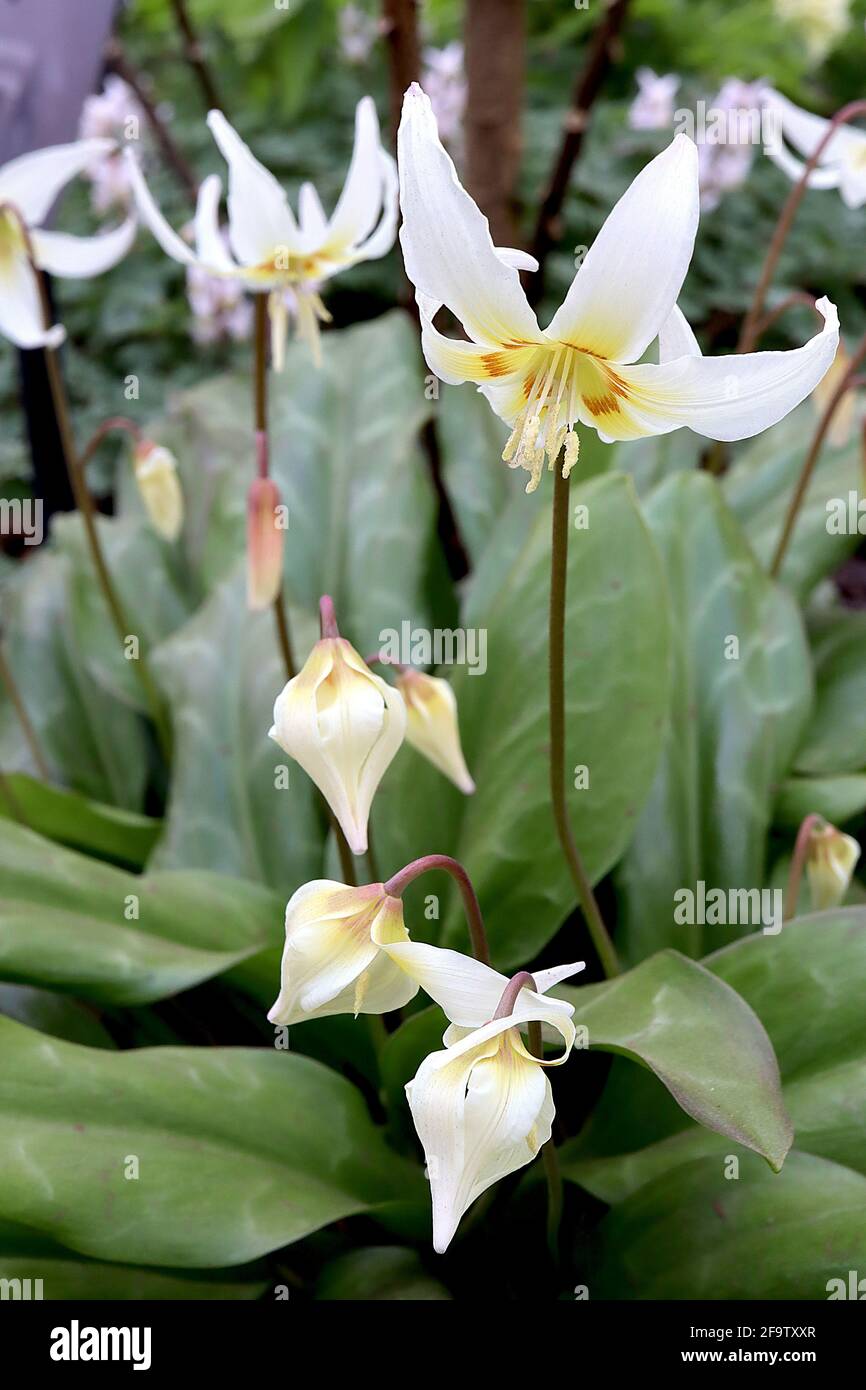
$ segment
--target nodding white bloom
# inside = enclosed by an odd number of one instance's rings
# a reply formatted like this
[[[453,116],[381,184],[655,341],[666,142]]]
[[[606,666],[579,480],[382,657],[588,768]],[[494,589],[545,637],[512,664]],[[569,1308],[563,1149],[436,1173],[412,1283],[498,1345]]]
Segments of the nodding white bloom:
[[[113,140],[97,139],[46,148],[14,159],[0,168],[0,332],[21,348],[57,347],[66,334],[61,324],[45,329],[38,282],[32,264],[53,275],[70,278],[85,278],[102,273],[118,263],[129,250],[135,237],[136,221],[132,216],[111,231],[87,238],[60,232],[40,229],[60,191],[98,157],[114,148]]]
[[[798,107],[777,92],[770,90],[765,97],[766,108],[773,118],[772,138],[765,143],[765,151],[774,163],[794,181],[799,181],[803,174],[805,165],[829,130],[830,122]],[[866,131],[843,123],[836,128],[807,180],[808,187],[818,189],[837,189],[845,205],[854,210],[866,203]],[[798,158],[786,147],[785,140],[794,147],[803,158]]]
[[[806,869],[813,910],[819,911],[839,905],[846,893],[861,852],[859,843],[852,837],[843,833],[830,823],[825,823],[813,829],[809,841],[806,859]]]
[[[388,896],[382,883],[353,887],[335,881],[317,880],[302,886],[292,897],[286,908],[286,937],[282,960],[280,993],[267,1018],[275,1024],[288,1025],[308,1019],[343,1013],[384,1013],[403,1006],[418,992],[418,984],[393,962],[382,947],[408,939],[401,899]]]
[[[827,436],[827,442],[833,447],[841,447],[848,443],[854,432],[858,412],[856,391],[849,388],[842,397],[834,412]],[[847,375],[850,365],[850,358],[844,343],[841,338],[835,359],[828,372],[815,389],[812,399],[817,413],[820,419],[843,378]]]
[[[302,670],[287,683],[274,705],[274,723],[269,735],[305,770],[326,798],[354,854],[363,854],[367,848],[367,826],[372,799],[386,770],[403,741],[407,722],[404,700],[397,690],[371,671],[353,646],[342,637],[324,637],[315,645]]]
[[[372,97],[363,97],[356,109],[354,151],[344,187],[331,218],[327,217],[312,183],[301,185],[297,220],[284,191],[271,173],[260,164],[220,111],[210,111],[207,120],[212,134],[228,164],[228,251],[219,232],[218,211],[222,188],[218,175],[205,178],[198,193],[194,250],[168,224],[154,202],[131,149],[125,150],[139,212],[166,254],[185,265],[197,264],[211,274],[239,280],[248,290],[269,293],[274,363],[279,367],[289,311],[284,292],[290,288],[296,296],[295,313],[299,335],[307,339],[318,362],[320,322],[330,319],[319,294],[321,284],[355,263],[384,256],[394,243],[397,212],[397,179],[394,161],[381,145],[378,119]]]
[[[810,57],[819,62],[834,45],[836,41],[846,30],[850,22],[849,9],[850,0],[775,0],[775,12],[779,18],[794,25],[804,37]]]
[[[466,765],[460,741],[456,698],[450,684],[445,680],[405,667],[396,679],[396,686],[405,700],[407,715],[406,740],[419,751],[463,792],[470,795],[476,789]]]
[[[682,80],[675,74],[659,75],[646,66],[637,69],[635,74],[639,90],[629,109],[627,122],[631,128],[637,130],[657,130],[671,127],[674,119],[674,99]]]
[[[540,991],[583,968],[581,963],[535,974],[537,989],[521,988],[504,1017],[498,1017],[508,981],[490,968],[449,951],[408,943],[389,948],[389,953],[442,1005],[452,1022],[444,1036],[445,1049],[428,1056],[406,1088],[408,1103],[425,1153],[433,1207],[433,1244],[438,1253],[445,1252],[467,1207],[492,1184],[530,1162],[550,1136],[554,1110],[551,1088],[543,1068],[565,1062],[574,1041],[573,1006],[562,1001],[545,999]],[[565,1046],[559,1057],[541,1060],[528,1051],[522,1032],[534,1020],[558,1032]]]
[[[136,446],[134,452],[134,473],[140,495],[154,528],[168,541],[176,541],[182,528],[184,512],[183,495],[178,477],[176,460],[170,451],[148,439],[143,439]]]
[[[257,477],[250,485],[247,501],[247,600],[250,611],[261,611],[274,602],[280,589],[283,572],[284,529],[280,522],[280,496],[278,488],[270,477]]]
[[[577,423],[594,427],[606,442],[660,434],[685,426],[716,440],[747,438],[777,422],[812,391],[833,360],[838,340],[838,312],[826,298],[819,301],[825,329],[799,350],[703,358],[676,303],[690,260],[698,222],[699,195],[696,145],[682,134],[645,167],[612,211],[582,263],[564,301],[545,330],[541,329],[522,289],[516,268],[495,251],[486,219],[459,183],[454,166],[440,143],[429,102],[416,83],[406,94],[399,136],[398,155],[403,223],[400,234],[407,271],[416,288],[422,324],[422,345],[430,369],[446,383],[476,382],[498,415],[513,427],[502,458],[530,472],[529,492],[538,485],[546,456],[551,467],[562,450],[564,475],[578,458]],[[444,303],[462,323],[470,341],[449,340],[433,326],[435,314]],[[659,340],[659,363],[637,361],[655,339]]]

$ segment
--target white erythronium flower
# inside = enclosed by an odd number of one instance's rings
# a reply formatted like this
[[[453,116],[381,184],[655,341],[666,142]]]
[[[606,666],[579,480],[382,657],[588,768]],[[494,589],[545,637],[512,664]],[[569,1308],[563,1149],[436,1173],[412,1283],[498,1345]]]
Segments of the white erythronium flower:
[[[658,75],[649,67],[639,67],[635,74],[639,90],[629,109],[627,122],[631,128],[637,130],[657,130],[671,127],[674,119],[674,98],[682,80],[675,74]]]
[[[806,869],[813,910],[819,911],[838,906],[848,890],[853,872],[861,853],[860,845],[854,838],[840,831],[833,825],[826,822],[813,828],[809,841],[806,859]]]
[[[804,37],[810,56],[820,62],[846,30],[850,22],[849,9],[850,0],[775,0],[775,10],[778,17],[796,27]]]
[[[465,794],[472,794],[476,788],[467,768],[460,741],[456,698],[450,684],[445,680],[405,667],[397,677],[396,685],[406,703],[407,717],[406,740],[421,753]]]
[[[384,1013],[401,1007],[417,994],[419,985],[385,954],[381,947],[408,939],[401,900],[388,895],[381,883],[354,888],[335,881],[317,880],[302,886],[293,896],[286,908],[286,937],[282,960],[280,993],[267,1018],[275,1024],[288,1025],[312,1018],[344,1013]]]
[[[765,152],[779,168],[795,181],[800,181],[806,164],[831,127],[829,121],[799,108],[777,92],[770,90],[765,97],[766,106],[773,118],[773,137],[765,146]],[[866,203],[866,131],[843,123],[836,128],[807,180],[809,188],[824,189],[837,188],[845,205],[855,209]],[[784,144],[786,139],[804,158],[796,158]]]
[[[208,113],[209,127],[228,165],[228,252],[217,223],[222,181],[215,174],[203,180],[197,200],[195,250],[172,229],[154,203],[131,149],[125,151],[140,214],[165,252],[180,263],[200,266],[212,275],[239,280],[249,290],[269,293],[274,365],[279,368],[288,312],[284,291],[290,288],[296,296],[295,312],[299,334],[309,342],[315,360],[319,360],[319,323],[330,319],[319,294],[320,285],[355,263],[384,256],[394,243],[397,213],[397,178],[393,159],[381,145],[377,113],[372,98],[364,96],[356,108],[354,151],[344,187],[332,216],[328,219],[312,183],[301,185],[297,220],[284,192],[272,174],[260,164],[219,110]]]
[[[459,183],[453,164],[439,141],[429,102],[416,83],[405,97],[398,146],[403,223],[400,235],[407,272],[416,287],[422,325],[422,346],[431,371],[448,383],[475,382],[513,431],[502,458],[530,472],[529,491],[538,485],[546,455],[551,467],[562,449],[566,476],[578,457],[577,423],[594,427],[607,442],[665,433],[684,426],[716,440],[747,438],[773,425],[810,393],[832,363],[838,340],[838,312],[826,298],[818,302],[825,328],[801,349],[703,358],[676,303],[691,257],[698,221],[699,194],[696,145],[681,134],[641,172],[608,217],[547,329],[542,331],[522,289],[516,268],[495,252],[486,219]],[[434,315],[444,303],[462,323],[471,341],[449,340],[434,327]],[[659,339],[659,363],[637,361],[654,340]]]
[[[466,1209],[492,1184],[529,1163],[550,1136],[554,1112],[551,1089],[543,1067],[564,1063],[574,1042],[573,1005],[546,998],[531,988],[515,989],[496,971],[454,953],[421,947],[428,959],[413,958],[413,976],[442,1005],[452,1022],[443,1039],[446,1049],[428,1056],[406,1088],[408,1103],[425,1153],[433,1207],[433,1245],[439,1254],[446,1250]],[[565,1043],[561,1055],[553,1059],[536,1058],[521,1036],[530,1021],[548,1024]],[[538,973],[532,981],[541,989],[578,971],[582,964]],[[389,948],[389,954],[406,968],[416,944],[408,943]],[[434,954],[449,958],[442,969]]]
[[[90,237],[80,237],[61,232],[40,230],[59,192],[97,156],[115,147],[112,140],[98,139],[51,147],[18,157],[0,168],[0,332],[21,348],[56,347],[65,336],[61,325],[44,328],[41,297],[31,261],[50,274],[70,278],[84,278],[101,273],[121,261],[135,239],[136,221],[131,217],[111,231]]]
[[[716,119],[706,135],[711,136],[698,144],[700,200],[702,210],[709,211],[718,206],[724,193],[741,186],[748,177],[753,161],[755,146],[761,135],[766,86],[761,82],[746,83],[735,77],[725,81],[710,105]]]
[[[404,739],[407,712],[400,692],[370,670],[351,643],[337,635],[326,635],[317,642],[300,672],[287,683],[274,705],[274,723],[269,735],[306,771],[327,800],[354,854],[366,853],[368,819],[373,797],[384,774]]]
[[[134,452],[134,472],[139,492],[154,528],[168,541],[176,541],[182,528],[184,512],[183,495],[178,477],[176,460],[170,451],[148,439],[142,439],[136,446]]]

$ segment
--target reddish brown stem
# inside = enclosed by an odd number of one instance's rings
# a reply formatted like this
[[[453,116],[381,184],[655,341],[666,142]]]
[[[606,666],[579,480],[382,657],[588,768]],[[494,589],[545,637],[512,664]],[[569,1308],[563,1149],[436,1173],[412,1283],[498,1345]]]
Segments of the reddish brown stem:
[[[204,51],[190,19],[185,0],[171,0],[173,11],[183,39],[185,57],[193,71],[200,87],[205,104],[208,109],[224,110],[212,74],[204,56]]]
[[[513,1012],[518,996],[524,988],[536,990],[536,983],[532,974],[526,971],[520,971],[509,980],[503,992],[498,1005],[491,1021],[509,1017]]]
[[[137,98],[144,112],[155,139],[165,160],[183,186],[191,201],[195,203],[197,198],[198,184],[191,167],[174,139],[137,71],[129,60],[119,40],[115,37],[108,41],[105,51],[107,66],[126,82]]]
[[[444,870],[455,880],[461,893],[472,945],[473,954],[477,960],[490,965],[490,954],[480,905],[469,875],[463,866],[449,855],[431,854],[418,859],[403,868],[384,885],[386,892],[393,897],[401,896],[410,883],[424,873],[438,869]]]
[[[421,72],[421,61],[418,28],[418,0],[383,0],[383,16],[382,29],[389,53],[390,100],[392,129],[395,139],[401,116],[403,97],[410,84],[419,80]]]
[[[514,193],[521,152],[521,122],[524,87],[526,29],[524,0],[468,0],[465,10],[465,60],[467,87],[465,126],[466,156],[466,179],[468,190],[488,219],[494,242],[498,245],[517,245]]]

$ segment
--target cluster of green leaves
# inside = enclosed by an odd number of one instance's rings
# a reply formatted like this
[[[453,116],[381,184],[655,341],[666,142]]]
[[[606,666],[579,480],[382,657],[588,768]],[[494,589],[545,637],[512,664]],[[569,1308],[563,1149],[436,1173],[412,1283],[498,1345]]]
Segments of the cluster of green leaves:
[[[507,1241],[510,1268],[544,1260],[541,1186],[534,1171],[503,1185],[482,1231],[471,1220],[444,1262],[429,1259],[429,1196],[402,1089],[445,1028],[441,1012],[416,1000],[376,1054],[361,1022],[341,1017],[296,1027],[284,1052],[264,1016],[277,991],[284,901],[302,881],[340,871],[316,797],[298,767],[281,787],[267,727],[283,677],[270,615],[244,611],[244,504],[252,468],[250,382],[242,352],[189,356],[181,274],[147,244],[106,280],[63,291],[78,428],[117,409],[121,373],[142,377],[141,418],[179,457],[187,514],[182,542],[170,548],[151,533],[120,449],[114,515],[98,523],[107,557],[172,714],[175,761],[162,765],[129,665],[117,649],[76,516],[61,518],[41,552],[0,568],[4,645],[53,776],[40,781],[10,702],[0,692],[0,766],[6,774],[0,868],[0,1276],[44,1277],[47,1297],[262,1298],[278,1283],[320,1299],[459,1297]],[[566,676],[568,769],[589,768],[589,787],[569,793],[573,827],[628,968],[618,980],[563,988],[590,1043],[554,1081],[565,1144],[567,1264],[551,1278],[552,1294],[585,1281],[594,1297],[823,1297],[826,1280],[854,1266],[866,1240],[866,1143],[860,1106],[866,1038],[857,982],[866,929],[860,885],[839,911],[798,919],[778,937],[675,923],[673,892],[700,880],[723,889],[778,885],[801,817],[818,810],[862,838],[866,800],[863,616],[841,605],[829,580],[859,539],[827,534],[826,501],[860,487],[858,440],[822,455],[779,584],[765,574],[814,421],[808,402],[766,436],[736,448],[721,481],[697,469],[704,443],[687,433],[612,449],[585,438],[573,494],[590,524],[571,532]],[[479,791],[467,800],[407,746],[388,772],[374,807],[373,836],[383,875],[420,853],[449,852],[466,864],[481,896],[496,966],[504,971],[589,954],[548,806],[545,661],[550,489],[528,497],[499,459],[504,431],[472,389],[447,387],[429,401],[414,327],[392,304],[397,281],[392,257],[337,294],[321,372],[295,344],[271,395],[273,473],[289,510],[285,585],[298,652],[314,641],[317,596],[332,593],[343,631],[366,653],[391,626],[484,628],[487,672],[452,671],[465,751]],[[241,130],[288,183],[311,176],[333,197],[358,94],[382,88],[382,70],[320,74],[334,13],[311,0],[293,7],[290,35],[256,4],[198,5],[223,82],[252,70]],[[784,185],[763,167],[707,221],[684,303],[701,323],[715,308],[741,309],[757,271],[758,236],[743,247],[743,218],[768,227]],[[566,214],[566,245],[585,241],[651,148],[625,131],[623,99],[602,106]],[[856,323],[854,224],[833,195],[808,202],[782,278],[836,292]],[[537,6],[525,191],[530,207],[556,142],[558,112],[536,78],[562,64]],[[448,577],[420,432],[432,417],[472,577],[457,587]],[[431,877],[405,896],[412,936],[465,950],[461,908],[448,883]],[[203,172],[217,166],[181,70],[159,67],[177,107],[178,133]],[[138,0],[135,50],[144,62],[167,41],[162,0]],[[642,57],[668,68],[672,30],[652,0],[637,15],[659,46]],[[734,58],[699,57],[696,20],[682,47],[708,84],[735,68]],[[762,74],[794,83],[801,68],[763,47]],[[435,38],[448,38],[454,5],[430,6]],[[157,175],[166,206],[179,226],[186,210]],[[566,256],[552,265],[551,293],[571,270]]]

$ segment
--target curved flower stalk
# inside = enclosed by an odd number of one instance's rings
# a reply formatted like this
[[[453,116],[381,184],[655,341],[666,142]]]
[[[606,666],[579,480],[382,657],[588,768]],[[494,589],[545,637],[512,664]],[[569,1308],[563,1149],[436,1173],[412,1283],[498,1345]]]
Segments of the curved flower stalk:
[[[354,888],[335,881],[317,880],[300,887],[286,906],[286,937],[281,966],[281,988],[267,1019],[275,1024],[288,1025],[312,1018],[347,1013],[381,1014],[403,1007],[418,991],[419,985],[394,962],[383,948],[408,939],[401,899],[389,895],[381,882]]]
[[[637,69],[635,75],[639,90],[629,107],[627,119],[629,127],[634,130],[658,130],[672,127],[674,119],[674,100],[681,83],[680,77],[674,73],[660,75],[646,65]]]
[[[46,148],[18,157],[0,168],[0,332],[20,348],[57,347],[66,336],[62,325],[45,325],[37,269],[65,278],[86,278],[109,270],[126,255],[136,236],[136,218],[130,217],[111,231],[87,237],[46,230],[40,228],[60,191],[95,159],[117,147],[111,139],[92,139]]]
[[[406,727],[406,708],[401,694],[370,670],[353,646],[339,635],[330,599],[322,599],[322,638],[317,642],[300,672],[288,682],[276,700],[270,736],[304,769],[325,797],[354,855],[367,851],[367,825],[373,797],[386,770],[403,741]]]
[[[795,182],[804,176],[807,161],[831,130],[832,122],[797,107],[777,91],[771,90],[764,95],[766,108],[774,119],[774,137],[765,146],[765,152],[775,164]],[[843,122],[836,127],[819,156],[817,166],[807,175],[806,184],[810,189],[837,189],[845,205],[854,210],[866,203],[866,132]],[[784,144],[786,139],[804,158],[797,158]]]
[[[173,454],[166,447],[155,444],[151,439],[141,439],[136,445],[134,452],[134,472],[139,492],[154,529],[165,539],[171,542],[176,541],[182,529],[184,514],[183,496],[177,472],[177,464]]]
[[[475,785],[467,768],[460,741],[456,698],[449,681],[404,666],[397,676],[396,685],[405,702],[407,715],[406,741],[414,747],[465,794],[473,794]]]
[[[676,303],[691,257],[699,216],[698,157],[695,145],[681,134],[641,172],[608,217],[547,329],[541,329],[522,289],[516,269],[496,254],[486,219],[459,183],[454,166],[440,142],[428,99],[415,83],[406,94],[398,141],[402,225],[400,236],[407,272],[416,287],[422,325],[422,347],[431,370],[448,383],[476,382],[497,414],[513,427],[503,460],[530,473],[527,492],[537,488],[546,457],[551,468],[561,452],[563,477],[567,477],[578,456],[577,424],[591,425],[605,441],[633,439],[685,427],[718,440],[746,438],[776,423],[810,393],[832,363],[838,340],[838,315],[826,298],[818,306],[825,319],[824,329],[799,350],[711,358],[679,351],[684,335]],[[449,340],[434,327],[434,316],[444,303],[462,322],[470,341]],[[661,340],[660,362],[637,362],[656,338]]]
[[[573,1007],[567,1004],[551,1013],[553,1001],[540,1000],[542,1008],[534,1006],[535,992],[520,985],[534,983],[532,977],[523,973],[506,985],[492,1013],[481,1026],[452,1024],[443,1036],[444,1050],[428,1055],[406,1088],[407,1101],[425,1154],[433,1208],[433,1244],[437,1253],[444,1253],[469,1205],[497,1181],[531,1162],[550,1138],[555,1110],[551,1088],[544,1067],[564,1064],[574,1042]],[[524,1024],[547,1021],[563,1040],[562,1054],[549,1060],[533,1054],[525,1044],[520,1030]]]
[[[839,387],[843,385],[851,375],[851,358],[841,337],[832,367],[815,389],[812,399],[819,419],[823,416]],[[857,394],[851,384],[846,389],[833,414],[826,438],[831,447],[838,448],[848,443],[853,435],[858,413]]]
[[[255,157],[220,111],[212,110],[207,119],[212,134],[228,165],[228,250],[217,222],[222,183],[216,174],[205,179],[199,191],[195,221],[195,250],[172,229],[154,202],[131,149],[126,150],[133,190],[141,216],[164,251],[182,264],[199,266],[211,275],[238,280],[249,290],[268,294],[274,367],[281,368],[288,313],[286,290],[293,291],[298,334],[309,342],[315,361],[320,361],[319,324],[330,319],[318,292],[322,284],[353,264],[386,255],[395,240],[397,209],[397,177],[393,159],[381,145],[377,113],[371,97],[363,97],[356,109],[354,151],[344,187],[332,216],[327,218],[314,185],[305,182],[300,190],[297,220],[278,181]]]

